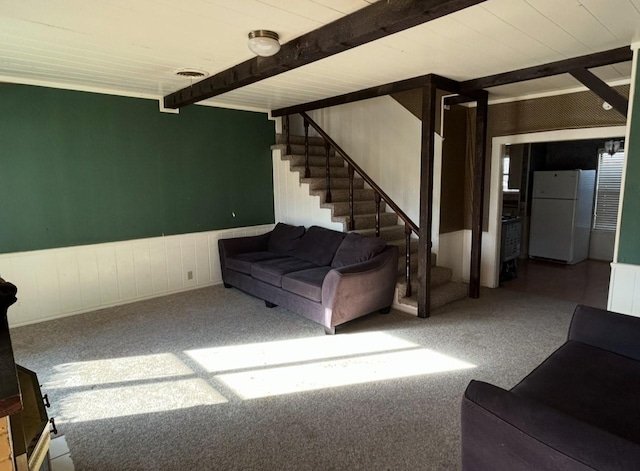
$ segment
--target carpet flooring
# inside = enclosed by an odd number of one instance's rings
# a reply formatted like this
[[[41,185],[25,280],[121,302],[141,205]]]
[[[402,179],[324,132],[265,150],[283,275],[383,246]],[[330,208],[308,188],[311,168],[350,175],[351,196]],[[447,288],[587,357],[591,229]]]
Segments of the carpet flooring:
[[[212,470],[457,470],[460,462],[459,411],[463,391],[471,379],[481,379],[509,389],[564,341],[575,303],[498,289],[483,291],[479,300],[465,299],[436,310],[428,320],[398,312],[364,317],[339,328],[336,336],[325,336],[323,328],[283,309],[267,309],[261,301],[236,290],[216,286],[14,329],[11,333],[17,362],[36,371],[51,402],[60,433],[65,435],[77,471]]]

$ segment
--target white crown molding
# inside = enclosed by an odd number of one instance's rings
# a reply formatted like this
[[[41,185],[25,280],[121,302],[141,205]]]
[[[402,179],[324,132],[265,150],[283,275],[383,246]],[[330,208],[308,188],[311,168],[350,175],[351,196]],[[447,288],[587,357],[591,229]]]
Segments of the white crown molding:
[[[65,83],[61,82],[22,78],[0,75],[0,83],[9,83],[14,84],[38,86],[50,88],[94,93],[134,98],[154,100],[159,102],[159,111],[169,113],[179,113],[179,110],[168,109],[164,107],[163,96],[141,93],[135,93],[114,89]],[[230,105],[226,103],[217,102],[213,100],[209,100],[196,103],[196,105],[220,108],[242,111],[246,111],[262,113],[268,113],[270,110],[256,107],[240,106]]]

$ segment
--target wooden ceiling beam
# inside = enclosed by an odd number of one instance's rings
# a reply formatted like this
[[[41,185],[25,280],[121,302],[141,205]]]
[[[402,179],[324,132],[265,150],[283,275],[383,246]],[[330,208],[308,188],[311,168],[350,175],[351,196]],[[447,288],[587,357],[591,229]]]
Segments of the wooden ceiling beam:
[[[168,95],[164,99],[164,107],[174,109],[189,105],[248,85],[347,50],[481,3],[487,0],[382,0],[283,44],[279,53],[271,57],[256,57]]]
[[[465,94],[479,90],[525,81],[557,75],[570,72],[577,69],[588,69],[632,60],[633,56],[633,52],[628,46],[602,52],[577,57],[521,69],[513,71],[484,77],[461,82],[461,94]]]
[[[626,118],[629,104],[628,100],[617,92],[605,82],[588,70],[584,68],[571,71],[569,73],[575,78],[609,104],[618,112]]]
[[[571,73],[581,69],[589,69],[633,60],[633,52],[628,46],[615,49],[531,67],[460,82],[460,96],[446,98],[444,104],[451,105],[474,101],[473,93],[483,89],[505,85],[567,73]]]
[[[460,85],[459,82],[434,74],[428,74],[422,76],[369,88],[325,99],[318,100],[271,111],[271,117],[276,117],[295,114],[312,110],[330,107],[377,97],[419,88],[424,86],[431,81],[439,89],[454,93],[458,93]]]

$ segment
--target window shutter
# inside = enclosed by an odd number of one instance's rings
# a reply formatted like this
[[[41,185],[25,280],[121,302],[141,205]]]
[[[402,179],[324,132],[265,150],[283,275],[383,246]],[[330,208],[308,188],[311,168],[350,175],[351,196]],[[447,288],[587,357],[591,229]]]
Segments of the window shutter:
[[[620,152],[610,155],[601,150],[599,157],[594,223],[593,230],[611,231],[615,232],[617,223],[618,210],[623,167],[624,163],[624,153]]]

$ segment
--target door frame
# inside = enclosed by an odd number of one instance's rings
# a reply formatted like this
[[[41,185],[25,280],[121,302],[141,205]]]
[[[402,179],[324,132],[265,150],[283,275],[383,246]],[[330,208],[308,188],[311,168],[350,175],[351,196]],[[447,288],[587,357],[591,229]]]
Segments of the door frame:
[[[626,136],[627,126],[601,127],[572,129],[527,133],[505,136],[500,136],[492,138],[491,155],[488,231],[483,233],[483,253],[485,254],[482,272],[485,286],[494,288],[499,286],[501,228],[502,206],[502,159],[506,145],[517,144],[527,144],[545,142],[580,140],[591,139],[601,139]]]

